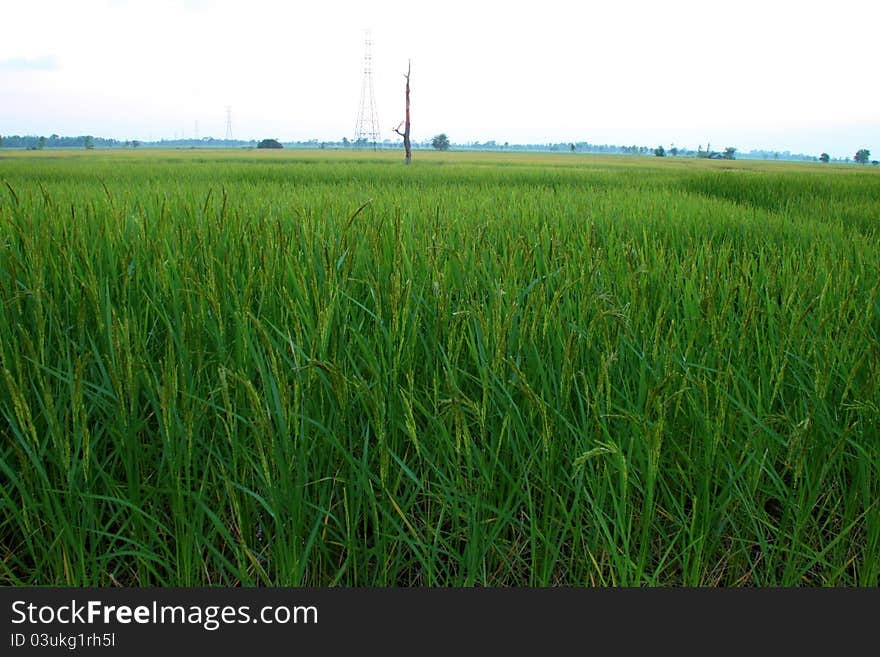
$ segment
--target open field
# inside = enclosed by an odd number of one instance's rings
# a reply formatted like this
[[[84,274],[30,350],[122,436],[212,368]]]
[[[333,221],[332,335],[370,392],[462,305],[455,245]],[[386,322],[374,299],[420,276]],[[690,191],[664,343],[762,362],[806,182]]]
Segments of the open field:
[[[880,584],[880,170],[868,167],[558,155],[415,153],[413,166],[402,166],[402,154],[278,151],[0,152],[0,584],[168,586],[257,585],[544,586],[548,585],[873,586]]]

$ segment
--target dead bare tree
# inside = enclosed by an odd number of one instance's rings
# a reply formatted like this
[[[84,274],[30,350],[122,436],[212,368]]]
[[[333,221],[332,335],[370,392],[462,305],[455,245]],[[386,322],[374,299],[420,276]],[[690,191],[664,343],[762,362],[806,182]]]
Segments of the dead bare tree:
[[[411,62],[408,60],[408,69],[405,75],[406,82],[405,91],[405,121],[401,122],[394,130],[397,134],[403,137],[405,152],[405,164],[409,165],[411,161],[410,121],[410,76]],[[399,131],[402,124],[404,128],[403,132]]]

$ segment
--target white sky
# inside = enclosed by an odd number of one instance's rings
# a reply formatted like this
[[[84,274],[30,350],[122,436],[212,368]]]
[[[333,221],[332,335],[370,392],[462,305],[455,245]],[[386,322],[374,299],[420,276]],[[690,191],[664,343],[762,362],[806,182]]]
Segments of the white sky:
[[[444,131],[455,142],[540,143],[566,141],[619,144],[735,147],[742,151],[759,148],[850,157],[862,146],[880,156],[880,42],[880,0],[781,0],[634,0],[498,2],[448,0],[443,3],[246,0],[0,0],[0,134],[92,135],[122,139],[193,138],[197,121],[200,136],[225,137],[227,104],[232,108],[233,137],[336,140],[354,137],[363,73],[364,28],[372,29],[374,86],[382,138],[397,140],[391,129],[403,119],[403,73],[412,59],[412,136],[417,142]]]

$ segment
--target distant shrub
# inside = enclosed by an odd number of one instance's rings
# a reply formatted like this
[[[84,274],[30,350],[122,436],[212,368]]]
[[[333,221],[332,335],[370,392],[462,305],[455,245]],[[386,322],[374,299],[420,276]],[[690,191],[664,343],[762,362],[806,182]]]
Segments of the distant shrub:
[[[278,141],[274,139],[262,139],[257,145],[257,149],[279,149],[283,148],[282,144]]]

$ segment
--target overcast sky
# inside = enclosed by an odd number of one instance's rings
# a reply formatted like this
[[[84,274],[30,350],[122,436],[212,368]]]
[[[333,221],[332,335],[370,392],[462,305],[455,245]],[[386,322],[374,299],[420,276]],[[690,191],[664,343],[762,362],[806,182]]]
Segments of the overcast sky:
[[[566,141],[653,146],[762,148],[850,157],[862,146],[880,156],[880,0],[746,0],[715,2],[711,0],[486,2],[449,0],[443,3],[223,0],[0,0],[0,134],[90,135],[140,140],[196,136],[226,136],[226,106],[231,106],[233,137],[336,140],[354,137],[363,73],[364,28],[372,30],[375,97],[382,138],[397,139],[392,130],[403,118],[403,77],[408,59],[412,60],[412,131],[417,142],[444,131],[455,142],[541,143]]]

